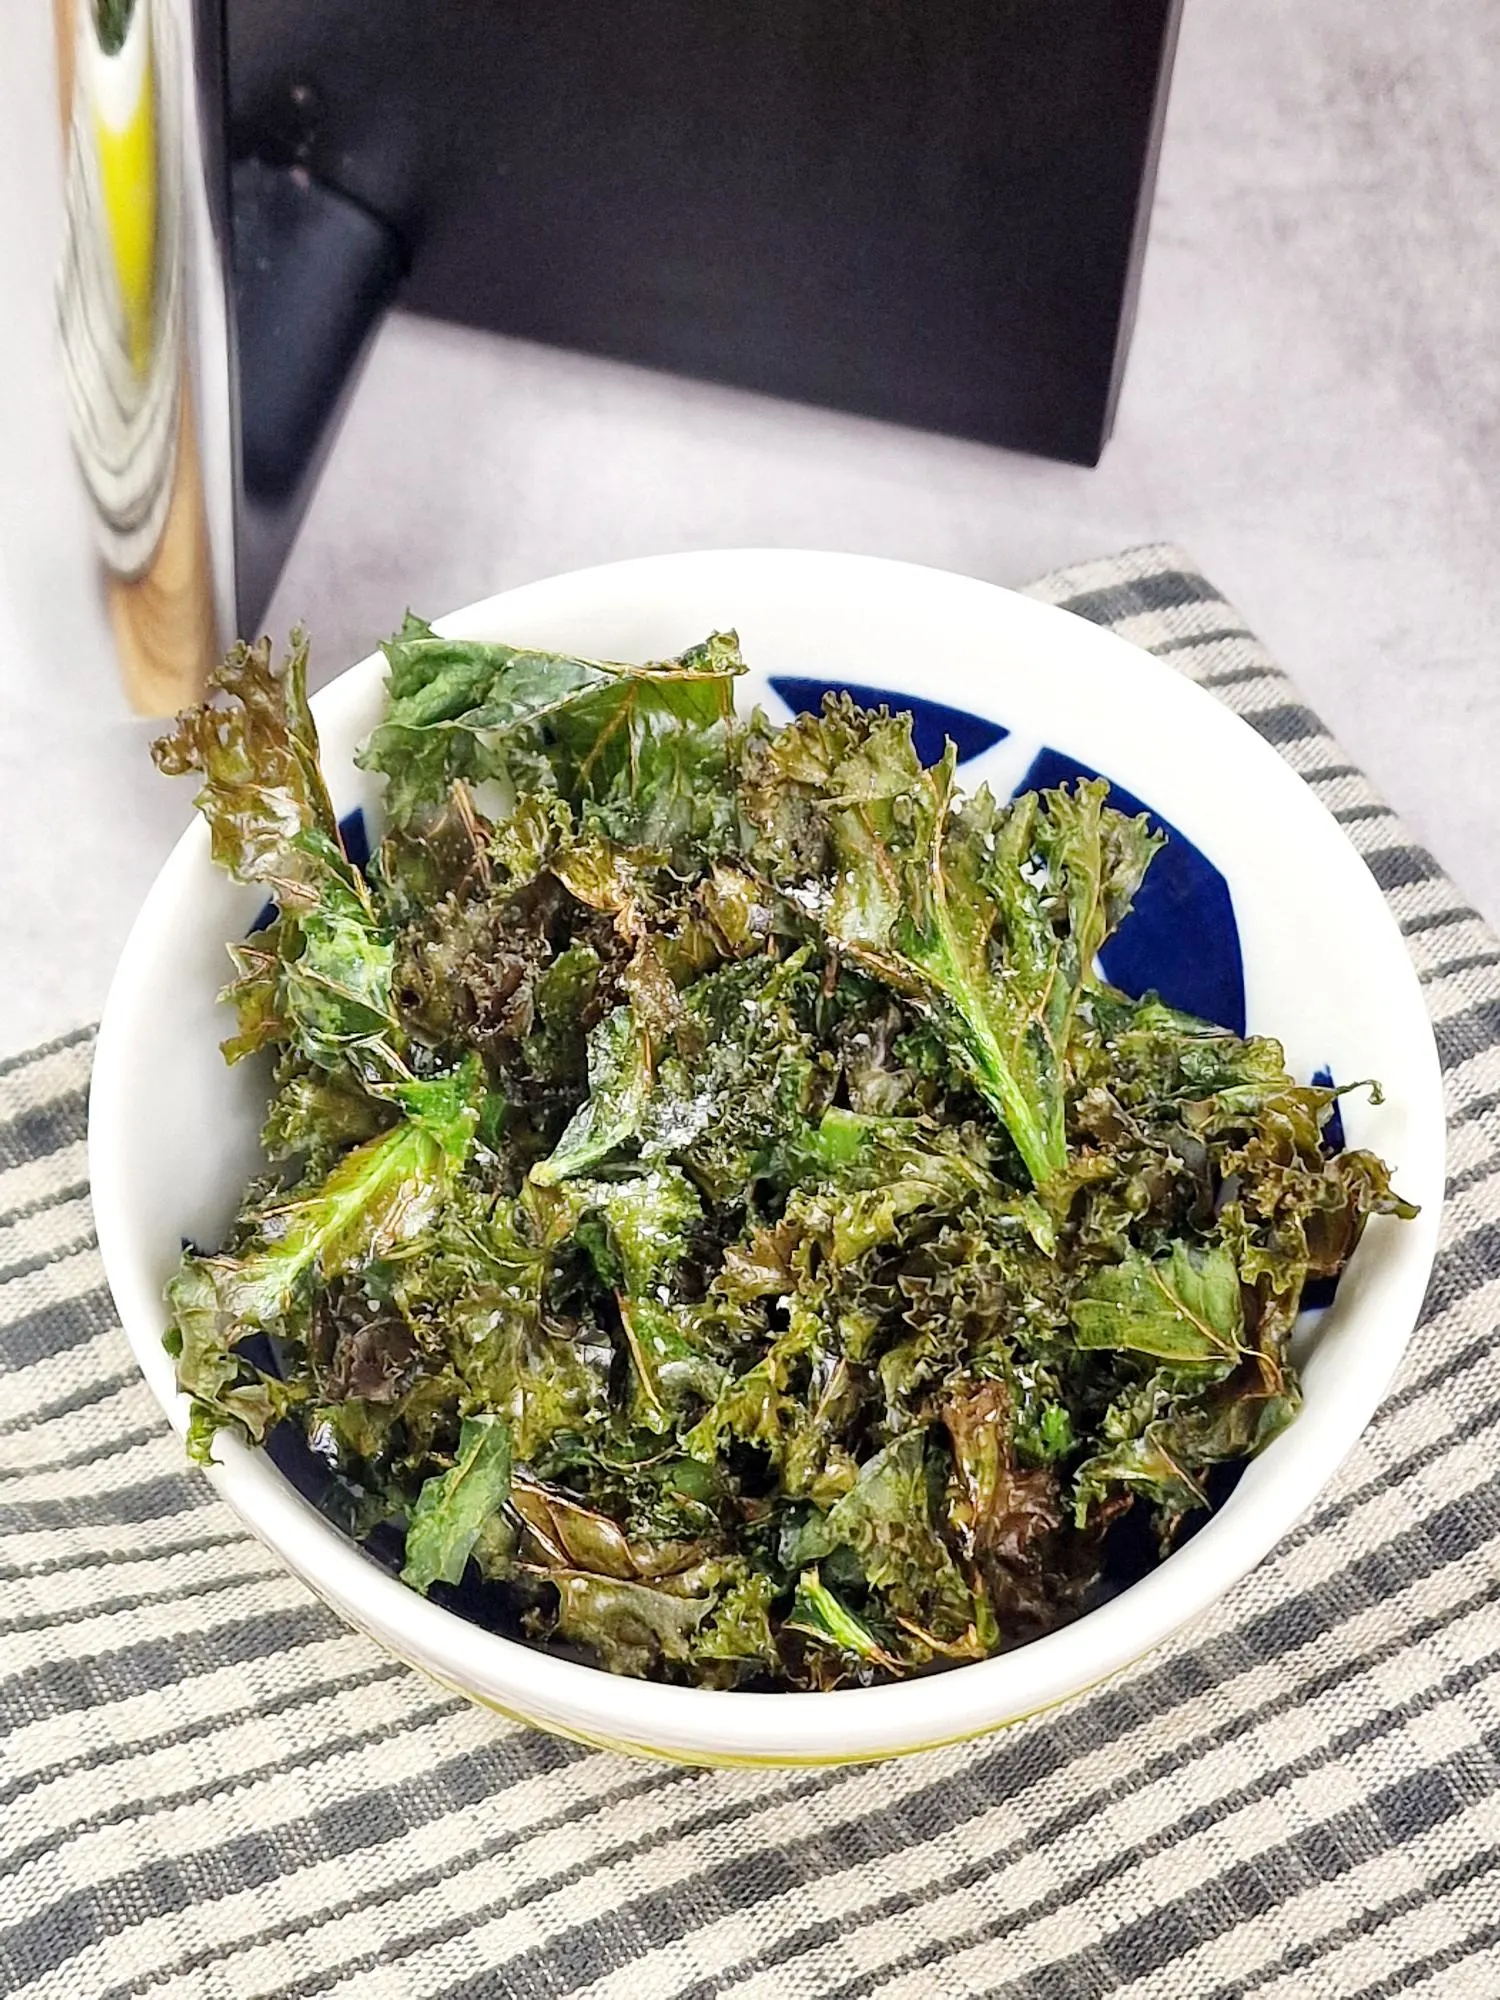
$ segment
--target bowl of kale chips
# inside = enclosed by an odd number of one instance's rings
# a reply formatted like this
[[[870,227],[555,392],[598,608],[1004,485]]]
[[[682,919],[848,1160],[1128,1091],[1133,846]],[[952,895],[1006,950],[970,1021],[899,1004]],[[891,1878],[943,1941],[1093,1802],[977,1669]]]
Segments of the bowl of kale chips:
[[[102,1255],[138,1362],[194,1458],[249,1527],[357,1628],[474,1699],[581,1739],[692,1760],[822,1762],[902,1752],[1001,1726],[1100,1680],[1203,1612],[1279,1540],[1327,1482],[1379,1403],[1421,1307],[1441,1204],[1443,1131],[1434,1041],[1399,933],[1363,860],[1280,755],[1170,666],[1065,612],[953,575],[843,556],[753,551],[640,560],[531,585],[430,625],[418,619],[308,702],[305,641],[237,649],[154,754],[196,787],[200,816],[162,870],[128,943],[99,1036],[90,1159]]]

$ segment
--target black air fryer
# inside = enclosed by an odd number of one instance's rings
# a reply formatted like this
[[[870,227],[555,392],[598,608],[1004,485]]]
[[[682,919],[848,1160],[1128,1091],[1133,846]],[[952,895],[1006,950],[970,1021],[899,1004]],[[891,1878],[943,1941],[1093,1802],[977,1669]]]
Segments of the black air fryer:
[[[367,334],[391,301],[419,313],[1092,465],[1108,439],[1128,341],[1180,0],[425,0],[58,0],[83,35],[112,14],[153,39],[157,93],[181,92],[180,114],[157,121],[164,180],[180,173],[186,326],[219,618],[249,630],[265,605]]]

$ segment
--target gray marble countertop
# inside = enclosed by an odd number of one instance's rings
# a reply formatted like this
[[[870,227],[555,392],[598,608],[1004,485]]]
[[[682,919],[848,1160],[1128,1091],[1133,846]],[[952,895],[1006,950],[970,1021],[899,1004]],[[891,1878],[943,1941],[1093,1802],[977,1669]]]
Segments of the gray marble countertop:
[[[604,559],[693,545],[796,544],[882,552],[1015,583],[1051,566],[1150,539],[1178,540],[1231,596],[1347,747],[1483,910],[1500,920],[1500,661],[1500,120],[1500,54],[1489,0],[1457,0],[1446,10],[1378,10],[1352,0],[1192,0],[1184,29],[1136,336],[1115,438],[1098,470],[1080,470],[398,317],[385,326],[267,621],[276,632],[298,616],[311,626],[320,678],[356,658],[411,605],[434,614],[524,579]],[[156,778],[144,753],[152,728],[127,714],[117,686],[50,367],[51,278],[58,229],[48,10],[13,7],[0,16],[0,198],[7,285],[0,344],[0,843],[7,975],[0,983],[0,1049],[17,1047],[98,1014],[114,959],[143,891],[188,812],[186,790]]]

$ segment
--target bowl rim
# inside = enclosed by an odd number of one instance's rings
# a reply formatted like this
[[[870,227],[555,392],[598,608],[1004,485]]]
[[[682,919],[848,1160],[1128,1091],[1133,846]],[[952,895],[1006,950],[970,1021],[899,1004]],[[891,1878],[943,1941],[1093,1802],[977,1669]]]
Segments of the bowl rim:
[[[1342,829],[1288,763],[1242,719],[1163,660],[1071,612],[958,573],[883,558],[804,550],[734,549],[649,556],[568,572],[487,597],[433,622],[443,635],[479,634],[520,613],[565,615],[569,593],[599,589],[670,596],[673,580],[692,573],[805,589],[810,577],[832,589],[972,593],[979,617],[1007,599],[1006,615],[1045,648],[1092,649],[1105,667],[1134,676],[1138,690],[1178,707],[1197,732],[1233,745],[1296,812],[1318,814],[1337,837],[1341,894],[1355,897],[1412,1042],[1413,1075],[1426,1075],[1401,1180],[1422,1203],[1382,1280],[1381,1321],[1394,1326],[1381,1357],[1315,1428],[1305,1413],[1276,1443],[1279,1478],[1253,1511],[1219,1511],[1167,1563],[1066,1627],[998,1657],[896,1685],[818,1693],[737,1693],[626,1679],[495,1634],[420,1596],[374,1563],[293,1489],[266,1454],[219,1432],[209,1478],[244,1523],[340,1615],[422,1670],[490,1706],[587,1741],[698,1761],[832,1764],[918,1749],[982,1734],[1085,1691],[1201,1617],[1278,1543],[1324,1488],[1377,1409],[1417,1321],[1435,1252],[1443,1183],[1444,1128],[1441,1078],[1430,1019],[1398,926],[1373,877]],[[90,1091],[88,1158],[101,1259],[130,1345],[153,1392],[180,1433],[188,1410],[159,1341],[165,1314],[122,1210],[131,1139],[126,1082],[148,973],[159,949],[190,917],[194,884],[208,864],[208,828],[196,815],[157,874],[123,949],[101,1020]],[[346,668],[312,698],[320,729],[355,711],[384,666],[378,651]]]

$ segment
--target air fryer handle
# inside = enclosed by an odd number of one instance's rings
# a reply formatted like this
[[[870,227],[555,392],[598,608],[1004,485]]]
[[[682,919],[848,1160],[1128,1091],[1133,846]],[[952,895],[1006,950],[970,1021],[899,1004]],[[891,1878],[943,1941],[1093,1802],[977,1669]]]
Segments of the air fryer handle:
[[[396,292],[405,268],[404,248],[391,227],[299,166],[273,166],[252,158],[235,163],[230,178],[240,445],[238,604],[241,630],[250,631],[263,613],[375,329]]]

